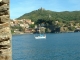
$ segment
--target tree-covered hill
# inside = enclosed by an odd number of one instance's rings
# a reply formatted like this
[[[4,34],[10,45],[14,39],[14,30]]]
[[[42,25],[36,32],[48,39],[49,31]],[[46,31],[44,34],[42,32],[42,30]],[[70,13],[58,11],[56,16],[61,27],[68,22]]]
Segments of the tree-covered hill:
[[[39,19],[50,20],[48,19],[52,20],[65,21],[75,21],[79,22],[80,20],[80,11],[68,11],[58,12],[42,9],[44,8],[40,8],[40,9],[32,11],[33,12],[27,13],[23,15],[16,19],[31,19],[33,21],[37,21]]]

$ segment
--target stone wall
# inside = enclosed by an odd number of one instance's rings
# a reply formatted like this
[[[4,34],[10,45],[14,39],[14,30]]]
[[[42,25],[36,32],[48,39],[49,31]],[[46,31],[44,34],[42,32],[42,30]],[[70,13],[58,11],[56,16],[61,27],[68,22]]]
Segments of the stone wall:
[[[9,0],[0,0],[0,60],[12,60],[12,56],[11,45],[11,37],[10,24],[10,20],[9,7]]]

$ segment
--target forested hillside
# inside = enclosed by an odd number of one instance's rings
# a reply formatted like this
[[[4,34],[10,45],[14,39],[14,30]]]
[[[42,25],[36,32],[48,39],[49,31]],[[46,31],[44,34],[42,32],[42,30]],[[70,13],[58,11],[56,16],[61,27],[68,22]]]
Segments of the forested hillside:
[[[79,22],[80,20],[80,11],[68,11],[58,12],[42,9],[44,8],[40,8],[40,9],[32,11],[33,12],[27,13],[26,13],[18,18],[16,19],[31,19],[33,21],[37,21],[39,19],[49,20],[53,20],[56,21],[54,20],[63,21],[74,21]]]

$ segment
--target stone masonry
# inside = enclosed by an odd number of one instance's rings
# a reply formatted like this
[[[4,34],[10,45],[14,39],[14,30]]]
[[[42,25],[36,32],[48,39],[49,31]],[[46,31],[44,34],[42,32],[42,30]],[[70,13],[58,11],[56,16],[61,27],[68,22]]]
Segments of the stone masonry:
[[[9,7],[9,2],[10,4],[9,0],[0,0],[0,60],[12,60],[12,50],[11,46],[12,48],[11,43],[11,37],[10,24],[10,20]]]

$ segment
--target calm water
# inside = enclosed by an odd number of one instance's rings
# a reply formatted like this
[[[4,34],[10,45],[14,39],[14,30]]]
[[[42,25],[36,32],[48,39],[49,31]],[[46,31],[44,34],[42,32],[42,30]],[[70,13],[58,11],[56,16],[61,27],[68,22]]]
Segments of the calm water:
[[[47,39],[43,39],[39,40],[34,39],[34,34],[30,34],[18,35],[14,35],[13,38],[12,43],[13,41],[13,60],[80,60],[80,33],[62,33],[58,34],[47,34]]]

